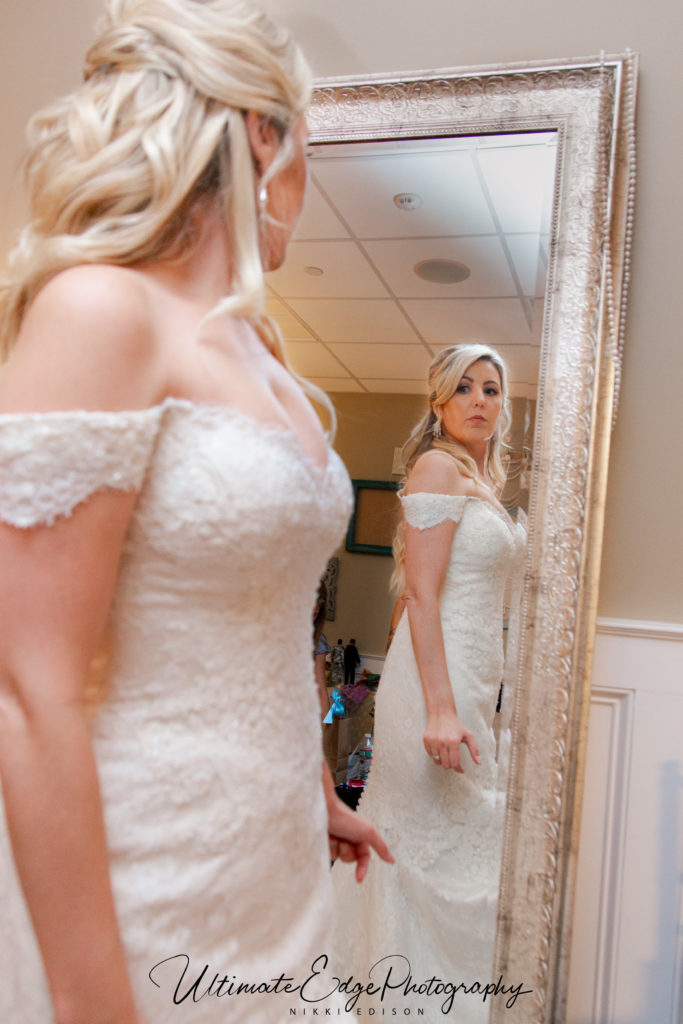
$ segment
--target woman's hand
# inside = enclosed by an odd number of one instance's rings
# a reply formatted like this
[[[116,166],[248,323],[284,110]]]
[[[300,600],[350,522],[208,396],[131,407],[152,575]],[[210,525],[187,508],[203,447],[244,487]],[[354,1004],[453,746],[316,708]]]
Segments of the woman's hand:
[[[344,862],[356,862],[356,880],[361,883],[367,874],[372,847],[386,863],[394,863],[394,860],[386,845],[372,825],[352,810],[335,795],[333,799],[328,799],[328,827],[330,854],[332,860],[338,859]]]
[[[394,859],[374,827],[340,800],[336,793],[333,779],[327,764],[323,759],[322,770],[323,788],[327,807],[330,856],[332,860],[338,859],[344,862],[356,862],[356,880],[361,883],[367,873],[371,849],[374,848],[377,854],[388,863],[394,863]]]
[[[461,759],[461,745],[465,744],[475,764],[480,764],[478,748],[474,736],[465,726],[453,710],[444,712],[433,712],[428,715],[423,741],[425,749],[435,765],[462,773],[464,770]]]

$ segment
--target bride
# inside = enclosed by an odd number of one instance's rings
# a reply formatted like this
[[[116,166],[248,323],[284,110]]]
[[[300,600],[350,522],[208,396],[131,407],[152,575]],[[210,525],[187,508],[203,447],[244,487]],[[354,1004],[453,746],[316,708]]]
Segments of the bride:
[[[525,528],[506,513],[497,496],[506,480],[500,450],[509,421],[506,367],[497,352],[484,344],[466,344],[441,350],[429,370],[429,410],[404,447],[407,481],[401,496],[404,520],[395,541],[396,577],[405,607],[388,652],[377,697],[372,771],[360,804],[362,811],[385,835],[397,860],[391,872],[374,863],[360,899],[342,866],[334,869],[338,973],[381,983],[389,970],[394,983],[410,975],[413,981],[393,992],[398,1007],[428,1007],[427,1020],[441,1020],[443,997],[419,985],[433,978],[465,984],[455,997],[453,1013],[459,1024],[487,1020],[489,1007],[482,994],[491,980],[509,736],[510,694],[506,688],[498,743],[493,729],[504,666],[503,607],[506,588],[513,583],[512,605],[518,604],[525,539]],[[514,659],[515,639],[508,640],[508,659]]]
[[[33,119],[28,168],[33,216],[16,249],[0,299],[5,364],[0,379],[0,756],[4,811],[0,814],[1,1020],[8,1024],[164,1024],[169,1020],[279,1023],[320,956],[329,952],[329,852],[357,862],[357,878],[364,875],[371,846],[390,857],[375,831],[336,800],[330,777],[321,775],[321,740],[311,653],[311,615],[319,576],[345,529],[350,503],[350,482],[299,385],[286,366],[279,335],[263,312],[263,272],[280,265],[303,202],[309,70],[289,35],[243,0],[110,0],[101,33],[87,55],[84,85]],[[233,996],[232,981],[252,986]]]

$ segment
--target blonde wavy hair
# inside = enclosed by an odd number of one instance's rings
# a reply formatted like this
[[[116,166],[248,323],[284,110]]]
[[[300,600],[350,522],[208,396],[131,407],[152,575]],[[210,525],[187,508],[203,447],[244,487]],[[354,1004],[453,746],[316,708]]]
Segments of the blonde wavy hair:
[[[463,376],[469,367],[482,360],[491,361],[500,376],[502,401],[501,411],[494,433],[487,443],[484,471],[488,481],[496,493],[500,493],[506,483],[506,472],[502,458],[505,437],[511,424],[511,417],[507,368],[499,353],[493,347],[477,342],[448,346],[440,351],[430,365],[428,373],[429,410],[416,425],[402,449],[403,462],[406,474],[405,483],[419,457],[426,452],[433,449],[444,451],[451,455],[464,476],[475,479],[478,473],[475,461],[464,446],[444,433],[441,428],[441,407],[454,395]],[[395,533],[393,547],[395,566],[390,585],[399,595],[405,587],[405,558],[404,525],[402,520]]]
[[[307,63],[289,33],[246,0],[108,0],[98,36],[86,56],[83,86],[36,114],[29,124],[26,179],[32,216],[10,258],[9,275],[0,288],[0,352],[6,357],[16,340],[26,309],[38,292],[58,272],[80,264],[97,263],[134,266],[173,257],[189,250],[196,240],[194,219],[189,215],[200,201],[212,195],[220,201],[232,249],[233,271],[231,290],[210,315],[225,313],[249,320],[276,357],[286,365],[280,333],[265,312],[261,246],[267,215],[259,216],[255,194],[293,157],[293,131],[310,100],[311,76]],[[243,115],[250,109],[272,122],[282,143],[277,157],[265,175],[258,179]],[[329,408],[329,402],[316,387],[305,386],[310,395]]]

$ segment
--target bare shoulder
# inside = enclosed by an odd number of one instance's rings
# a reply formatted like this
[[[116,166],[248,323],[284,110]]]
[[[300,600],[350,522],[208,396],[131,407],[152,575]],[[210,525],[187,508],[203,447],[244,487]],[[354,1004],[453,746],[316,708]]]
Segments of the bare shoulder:
[[[149,293],[141,274],[127,268],[105,265],[84,265],[68,269],[55,276],[40,291],[27,310],[17,343],[5,368],[0,383],[0,405],[4,411],[64,409],[73,408],[140,408],[154,403],[158,396],[161,372],[161,357],[149,305]]]
[[[455,495],[464,495],[469,493],[468,482],[461,472],[455,460],[446,452],[439,450],[432,449],[419,457],[412,470],[408,479],[405,490],[405,494],[418,493],[431,493]]]

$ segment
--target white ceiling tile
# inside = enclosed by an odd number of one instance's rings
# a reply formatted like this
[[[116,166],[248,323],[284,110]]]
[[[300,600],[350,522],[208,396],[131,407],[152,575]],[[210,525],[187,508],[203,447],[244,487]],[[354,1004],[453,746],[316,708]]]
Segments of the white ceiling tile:
[[[312,143],[309,152],[313,170],[320,159],[327,160],[333,158],[368,157],[370,145],[372,155],[395,155],[404,156],[410,153],[434,153],[446,151],[467,151],[480,144],[480,137],[464,136],[436,138],[426,137],[422,138],[373,140],[370,144],[366,142]],[[515,134],[514,143],[529,136]]]
[[[315,334],[326,342],[361,342],[415,344],[420,340],[411,326],[392,300],[350,299],[290,299],[290,305]]]
[[[284,346],[287,358],[295,372],[305,377],[348,377],[349,375],[339,363],[337,359],[320,344],[316,342],[287,341]]]
[[[430,298],[504,296],[515,296],[517,292],[501,242],[497,236],[440,239],[406,239],[386,241],[367,241],[364,245],[370,257],[395,294],[400,297]],[[415,266],[424,260],[433,258],[454,260],[470,268],[470,276],[459,283],[450,285],[437,284],[422,280],[414,271]]]
[[[539,238],[539,258],[537,270],[537,279],[535,292],[535,296],[542,299],[546,294],[549,260],[549,240],[548,236],[541,235]]]
[[[267,289],[265,297],[265,310],[267,314],[272,316],[281,315],[289,315],[287,308],[283,302],[275,295]]]
[[[548,247],[547,235],[538,236],[550,214],[555,154],[552,146],[540,144],[538,134],[504,139],[429,140],[425,148],[420,140],[316,148],[305,207],[284,268],[268,276],[269,292],[266,303],[285,338],[289,358],[296,369],[328,391],[423,394],[430,355],[420,339],[424,338],[435,351],[444,345],[479,338],[499,347],[510,366],[512,394],[533,397],[541,334],[546,259],[539,259],[540,246]],[[440,286],[421,281],[412,271],[417,261],[435,257],[453,258],[470,266],[471,276],[458,286]],[[505,228],[521,233],[507,236],[510,255],[532,319],[531,329],[515,290],[515,283],[486,204],[487,193],[497,204],[497,215]],[[425,201],[421,210],[409,215],[395,207],[392,196],[398,191],[418,191]],[[366,259],[322,193],[327,190],[354,231],[365,238]],[[370,262],[401,298],[392,302]],[[321,266],[325,273],[316,277],[304,273],[304,266]],[[483,193],[477,183],[476,158],[488,190]],[[516,167],[523,170],[524,182],[512,181]],[[318,336],[330,344],[331,351],[313,341]],[[532,217],[532,224],[517,219],[520,212]],[[513,162],[501,170],[502,153]],[[440,237],[421,240],[420,234]],[[545,163],[545,176],[537,169]]]
[[[496,134],[480,136],[473,140],[475,149],[479,150],[486,149],[507,149],[511,147],[516,148],[521,146],[548,147],[555,150],[557,142],[557,133],[553,130],[548,131],[507,134]]]
[[[332,394],[336,392],[351,392],[364,393],[363,387],[354,378],[338,378],[316,377],[310,377],[309,380],[326,392]]]
[[[540,347],[542,340],[542,336],[544,313],[544,299],[533,299],[532,335],[532,342],[535,346]]]
[[[547,276],[550,259],[550,237],[546,234],[541,234],[540,239],[539,252],[540,256],[539,261],[539,280],[537,287],[536,294],[540,295],[544,294],[544,290],[547,285]]]
[[[402,305],[427,343],[433,346],[442,346],[476,340],[497,346],[505,344],[528,344],[531,340],[531,334],[521,304],[517,299],[506,298],[498,299],[489,298],[485,299],[402,300]]]
[[[550,234],[554,202],[555,198],[555,183],[557,171],[557,147],[555,138],[554,146],[546,146],[545,153],[545,172],[542,185],[543,191],[543,202],[541,214],[541,233]]]
[[[361,383],[366,387],[369,392],[374,393],[418,394],[427,395],[427,386],[426,377],[418,380],[376,379],[361,379]]]
[[[463,234],[492,233],[495,228],[469,152],[455,151],[372,155],[372,144],[368,144],[365,154],[345,160],[318,158],[312,164],[314,176],[355,235],[360,238],[404,237]],[[399,209],[393,202],[394,195],[402,192],[416,193],[424,200],[421,209],[409,212]]]
[[[322,298],[337,297],[363,298],[372,297],[382,298],[387,297],[387,290],[375,272],[371,264],[353,240],[341,241],[322,241],[290,242],[287,251],[287,259],[281,268],[267,275],[268,285],[279,295],[285,298],[298,297]],[[307,273],[305,267],[322,268],[323,274],[313,275]]]
[[[532,234],[508,235],[505,240],[510,252],[524,296],[543,295],[545,290],[545,262],[542,257],[541,244],[541,236]]]
[[[330,347],[334,353],[353,374],[359,378],[372,378],[385,379],[389,378],[410,380],[425,379],[431,356],[424,347],[415,345],[378,344],[335,344]]]
[[[312,333],[293,316],[289,315],[285,317],[274,316],[273,319],[279,327],[282,336],[285,341],[309,341],[313,342],[317,340]]]
[[[540,144],[536,146],[509,146],[493,149],[478,149],[476,158],[479,163],[490,198],[494,206],[498,220],[504,232],[543,231],[549,221],[549,209],[552,198],[556,151],[554,146]]]
[[[314,181],[310,178],[306,190],[303,208],[293,238],[298,239],[345,238],[350,235],[325,198],[321,194]]]
[[[284,339],[316,341],[314,336],[297,318],[278,297],[268,291],[265,301],[265,311],[271,317],[278,327]]]

